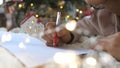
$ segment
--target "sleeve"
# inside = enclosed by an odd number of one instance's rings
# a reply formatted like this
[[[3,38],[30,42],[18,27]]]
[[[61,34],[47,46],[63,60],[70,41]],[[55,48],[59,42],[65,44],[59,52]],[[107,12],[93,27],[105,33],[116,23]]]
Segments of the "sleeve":
[[[115,28],[113,18],[113,14],[107,10],[103,9],[99,10],[94,11],[94,12],[91,16],[87,16],[82,19],[79,21],[78,21],[76,29],[72,32],[74,36],[74,38],[72,42],[72,43],[78,41],[81,35],[85,35],[89,36],[94,35],[99,35],[106,36],[111,34],[114,33],[115,29],[114,30],[114,26]]]
[[[81,36],[86,36],[95,35],[95,32],[97,35],[97,32],[95,28],[91,25],[91,20],[92,18],[91,17],[93,16],[87,16],[82,19],[78,21],[76,28],[73,32],[72,30],[72,34],[74,35],[74,39],[73,39],[72,43],[80,41]],[[92,22],[92,24],[93,23],[95,22]],[[93,25],[94,25],[95,24],[93,24]]]

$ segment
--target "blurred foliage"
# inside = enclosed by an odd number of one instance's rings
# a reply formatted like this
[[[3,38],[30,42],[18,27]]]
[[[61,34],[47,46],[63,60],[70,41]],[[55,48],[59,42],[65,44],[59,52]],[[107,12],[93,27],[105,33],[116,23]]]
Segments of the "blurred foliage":
[[[54,19],[56,15],[55,16],[56,11],[61,11],[64,17],[68,14],[72,14],[72,16],[75,15],[75,8],[77,8],[81,10],[85,9],[86,5],[87,5],[85,1],[86,0],[24,0],[21,2],[16,2],[17,5],[15,9],[16,9],[16,14],[15,15],[16,17],[14,18],[18,19],[15,21],[18,23],[25,18],[26,13],[29,12],[34,12],[34,13],[39,15],[40,17],[45,18],[53,18]],[[23,4],[24,6],[21,8],[19,8],[19,4]],[[12,3],[13,2],[8,2],[7,5],[11,5]],[[60,7],[62,4],[63,8],[61,9]],[[29,5],[32,3],[34,6]]]

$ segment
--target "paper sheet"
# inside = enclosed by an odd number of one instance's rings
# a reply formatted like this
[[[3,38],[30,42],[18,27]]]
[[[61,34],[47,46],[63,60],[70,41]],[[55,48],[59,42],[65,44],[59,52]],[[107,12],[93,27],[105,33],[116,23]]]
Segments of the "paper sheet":
[[[28,67],[33,67],[38,65],[42,65],[43,64],[53,57],[55,54],[55,53],[60,52],[62,52],[71,51],[71,50],[61,49],[57,48],[47,47],[44,43],[37,39],[29,36],[28,35],[19,33],[20,34],[10,33],[9,34],[11,36],[11,40],[7,41],[3,43],[2,41],[1,44],[1,45],[9,51],[14,55],[22,62]],[[90,51],[88,50],[72,50],[73,51],[77,53],[78,54],[82,54],[87,53]],[[4,34],[8,34],[7,32],[0,32],[0,39],[2,39],[2,37]],[[29,42],[25,42],[26,37],[27,38],[29,38]],[[24,46],[23,48],[20,48],[20,46],[21,42],[23,47]]]

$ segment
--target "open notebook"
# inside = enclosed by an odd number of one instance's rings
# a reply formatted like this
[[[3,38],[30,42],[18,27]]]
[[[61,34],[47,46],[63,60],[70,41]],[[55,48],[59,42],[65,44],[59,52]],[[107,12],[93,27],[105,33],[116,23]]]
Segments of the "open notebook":
[[[45,63],[55,55],[55,53],[60,52],[73,51],[77,53],[78,54],[82,54],[87,53],[90,51],[88,50],[69,50],[56,48],[48,47],[41,41],[35,38],[29,36],[29,35],[22,33],[14,33],[10,32],[0,31],[0,39],[2,47],[6,49],[18,59],[26,66],[28,67],[32,67],[44,64]],[[5,39],[6,38],[8,39]]]

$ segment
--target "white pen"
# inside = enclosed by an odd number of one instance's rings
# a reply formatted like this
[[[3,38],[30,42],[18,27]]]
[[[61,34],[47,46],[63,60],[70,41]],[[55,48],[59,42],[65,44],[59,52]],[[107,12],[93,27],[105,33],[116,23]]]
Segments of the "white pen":
[[[57,33],[55,31],[53,41],[53,47],[56,47],[59,39],[58,40]],[[56,25],[57,26],[58,26],[60,22],[61,12],[57,12]]]

